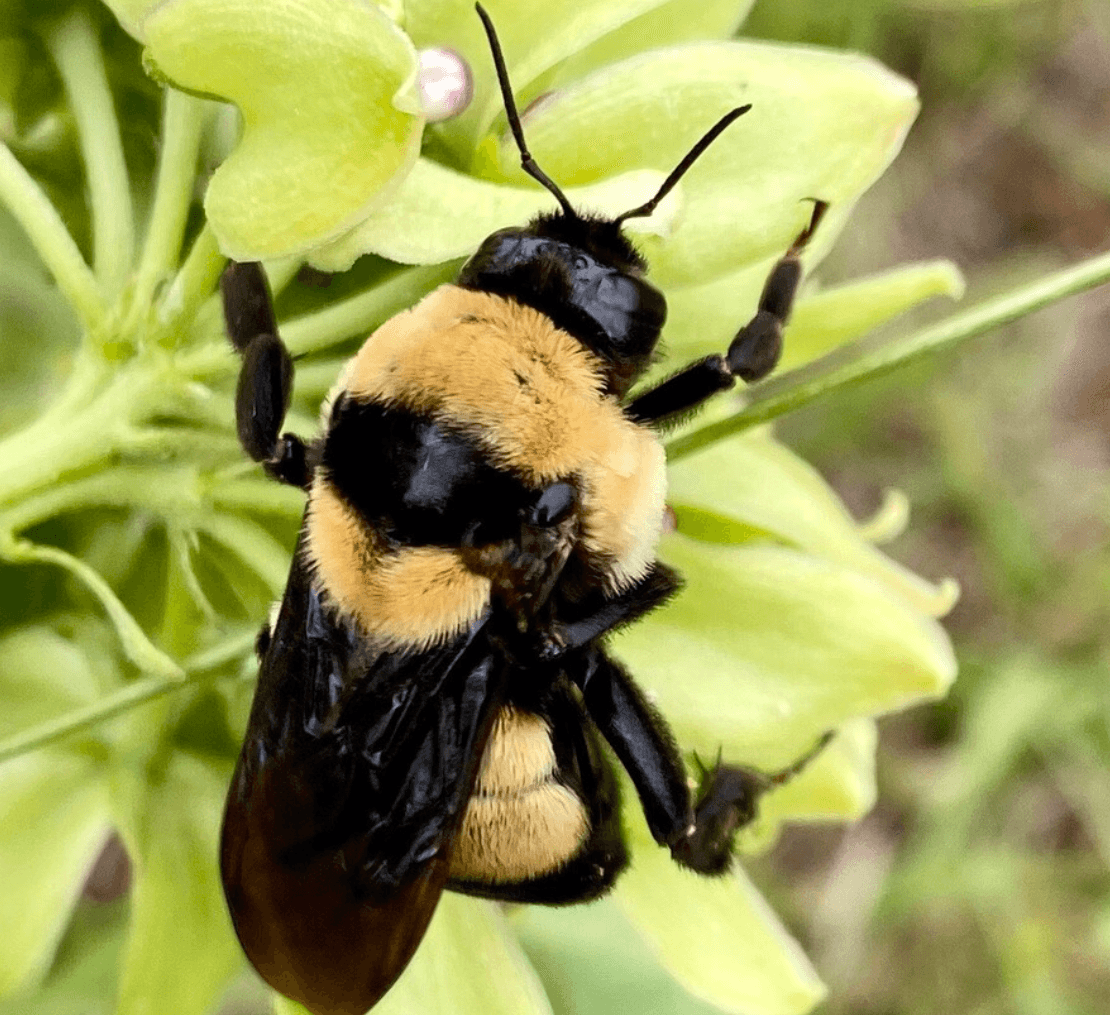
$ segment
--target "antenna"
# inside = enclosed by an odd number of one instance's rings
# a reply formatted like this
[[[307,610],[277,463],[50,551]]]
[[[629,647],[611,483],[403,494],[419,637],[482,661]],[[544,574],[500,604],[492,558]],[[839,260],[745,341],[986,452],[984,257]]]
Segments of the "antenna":
[[[619,225],[629,218],[649,216],[695,162],[726,128],[737,119],[751,109],[751,105],[747,104],[734,109],[723,117],[696,143],[663,183],[654,197],[642,205],[622,214],[615,219],[615,224]]]
[[[521,155],[521,168],[553,194],[562,207],[564,213],[568,218],[579,219],[578,215],[558,186],[542,171],[527,148],[506,68],[502,51],[491,19],[481,4],[476,4],[476,10],[483,23],[493,56],[508,122]]]

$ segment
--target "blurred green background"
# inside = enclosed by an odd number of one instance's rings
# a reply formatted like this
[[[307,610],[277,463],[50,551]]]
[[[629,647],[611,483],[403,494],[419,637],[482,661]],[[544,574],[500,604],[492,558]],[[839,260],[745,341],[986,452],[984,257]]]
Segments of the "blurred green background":
[[[946,621],[961,659],[961,674],[949,699],[881,723],[879,806],[862,823],[843,829],[795,827],[751,870],[815,961],[831,990],[823,1015],[898,1013],[985,1015],[1096,1015],[1110,1010],[1110,558],[1110,291],[1105,288],[1027,318],[936,361],[823,402],[784,421],[778,433],[825,473],[859,516],[872,513],[888,487],[901,488],[912,500],[912,523],[888,551],[928,578],[957,577],[963,596]],[[924,108],[901,156],[864,201],[820,275],[837,279],[913,258],[949,255],[965,270],[973,297],[1080,258],[1110,245],[1110,2],[856,2],[757,3],[745,32],[776,39],[819,42],[869,51],[920,85]]]

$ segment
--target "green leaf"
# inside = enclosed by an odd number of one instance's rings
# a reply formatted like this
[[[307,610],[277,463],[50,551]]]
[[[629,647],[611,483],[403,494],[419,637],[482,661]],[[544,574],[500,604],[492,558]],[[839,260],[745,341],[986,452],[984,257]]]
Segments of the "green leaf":
[[[813,197],[831,202],[832,210],[817,236],[823,243],[835,235],[854,201],[879,176],[897,152],[918,108],[913,86],[868,58],[814,49],[734,42],[707,42],[651,51],[603,70],[539,103],[524,120],[530,148],[546,172],[563,186],[583,185],[634,168],[654,168],[668,174],[717,118],[746,101],[754,108],[717,139],[682,181],[683,216],[666,241],[643,243],[654,276],[664,285],[700,283],[783,252],[807,221]],[[501,164],[507,179],[520,179],[517,156],[510,137],[501,137]]]
[[[127,843],[138,868],[133,897],[133,919],[120,978],[120,998],[116,1015],[150,1015],[171,1011],[176,1015],[203,1015],[211,1010],[214,1002],[243,961],[224,903],[217,862],[217,840],[225,792],[231,773],[229,765],[216,765],[179,750],[173,755],[159,781],[148,786],[138,843]]]
[[[522,225],[539,213],[556,210],[554,197],[534,182],[523,188],[479,180],[422,158],[386,205],[376,211],[347,236],[309,255],[312,265],[326,271],[344,271],[363,253],[374,253],[402,263],[432,264],[473,254],[484,239],[499,228]],[[599,184],[566,192],[573,206],[613,216],[650,198],[662,183],[663,175],[651,170],[624,174]],[[665,228],[669,215],[673,215],[676,203],[670,201],[653,219],[652,228]]]
[[[661,558],[676,567],[687,581],[684,591],[648,622],[617,636],[612,645],[673,726],[680,744],[710,759],[722,748],[725,757],[773,770],[793,762],[822,733],[858,716],[878,715],[942,693],[954,679],[956,666],[949,641],[940,627],[869,577],[797,551],[773,547],[702,544],[676,536],[664,539]]]
[[[45,974],[86,877],[111,830],[108,791],[94,760],[53,750],[13,759],[0,766],[0,924],[4,929],[4,943],[0,953],[0,996]]]
[[[803,953],[744,874],[739,870],[720,879],[703,878],[676,866],[666,850],[654,843],[639,816],[631,822],[635,862],[622,878],[615,897],[620,908],[652,948],[662,963],[691,993],[734,1015],[803,1015],[822,999],[825,989]]]
[[[417,158],[423,122],[414,89],[416,58],[411,42],[374,4],[333,0],[277,0],[261,5],[249,0],[168,0],[150,15],[142,27],[157,71],[184,89],[232,100],[239,106],[246,126],[239,146],[212,177],[205,199],[206,214],[224,253],[239,260],[273,258],[302,251],[348,231],[386,197],[384,191],[407,173]]]
[[[954,590],[950,583],[935,587],[890,558],[863,539],[857,525],[833,491],[814,468],[775,440],[768,430],[757,430],[722,441],[669,465],[669,498],[678,505],[705,509],[743,525],[767,531],[782,541],[879,580],[920,610],[931,615],[943,615],[953,603]],[[679,532],[699,538],[698,529],[687,532],[679,514]]]
[[[621,1012],[634,1012],[638,1015],[713,1015],[721,1009],[691,995],[667,972],[610,896],[587,906],[519,906],[511,912],[511,924],[529,958],[543,982],[556,1015],[610,1015]]]

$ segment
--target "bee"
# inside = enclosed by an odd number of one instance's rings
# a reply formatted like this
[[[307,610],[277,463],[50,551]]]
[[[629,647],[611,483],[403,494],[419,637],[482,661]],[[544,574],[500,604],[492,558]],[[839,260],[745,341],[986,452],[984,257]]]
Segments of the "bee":
[[[307,505],[280,611],[259,637],[260,672],[245,739],[228,796],[221,839],[221,874],[234,927],[251,962],[272,987],[320,1015],[361,1015],[384,995],[412,958],[445,888],[497,900],[557,904],[591,900],[608,891],[627,863],[613,755],[630,777],[654,838],[684,867],[709,876],[728,870],[736,830],[752,819],[760,793],[794,774],[820,748],[776,775],[718,763],[693,791],[667,722],[606,648],[605,636],[662,605],[680,589],[679,575],[654,558],[664,519],[665,461],[659,431],[737,381],[761,379],[774,367],[801,272],[799,257],[827,206],[816,200],[811,221],[769,275],[755,315],[722,354],[707,356],[642,394],[629,393],[652,359],[667,314],[664,296],[645,280],[646,264],[621,230],[627,219],[649,215],[718,135],[750,107],[734,108],[702,137],[646,203],[612,219],[580,214],[528,153],[494,27],[479,6],[523,169],[555,196],[561,210],[488,236],[457,277],[378,328],[344,369],[325,404],[323,433],[310,443],[281,430],[292,390],[293,362],[278,333],[265,276],[257,263],[229,263],[221,284],[228,334],[242,359],[236,398],[237,428],[244,450],[276,479],[307,490]]]

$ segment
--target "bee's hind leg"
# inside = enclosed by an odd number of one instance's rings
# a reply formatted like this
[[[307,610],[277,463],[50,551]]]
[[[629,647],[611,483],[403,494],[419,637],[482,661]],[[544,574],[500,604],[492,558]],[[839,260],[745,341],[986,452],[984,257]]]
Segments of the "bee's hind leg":
[[[724,874],[730,866],[735,834],[757,818],[759,801],[764,793],[789,781],[802,772],[833,738],[834,733],[830,731],[822,735],[808,751],[785,768],[769,773],[748,767],[722,764],[719,759],[712,768],[702,768],[693,824],[687,835],[672,845],[672,854],[678,862],[701,873],[712,875]]]
[[[261,264],[257,262],[229,262],[221,278],[221,291],[229,339],[242,358],[236,397],[237,430],[240,442],[251,458],[262,463],[269,474],[282,482],[303,488],[309,486],[312,476],[304,442],[294,434],[279,434],[291,397],[293,377],[292,358],[278,335],[269,288]]]
[[[674,861],[698,873],[712,876],[723,874],[730,868],[736,832],[756,818],[759,799],[765,792],[790,780],[807,766],[833,736],[827,733],[803,756],[779,772],[765,773],[752,768],[720,764],[702,772],[699,789],[692,793],[678,747],[668,725],[625,670],[597,644],[563,661],[567,675],[580,689],[587,712],[627,772],[638,793],[650,831],[659,844],[669,847]]]

